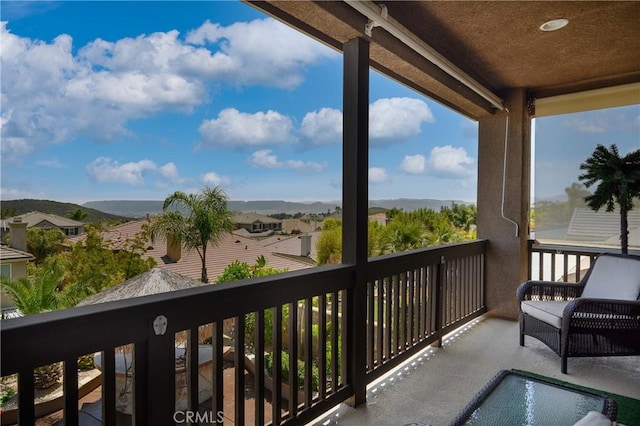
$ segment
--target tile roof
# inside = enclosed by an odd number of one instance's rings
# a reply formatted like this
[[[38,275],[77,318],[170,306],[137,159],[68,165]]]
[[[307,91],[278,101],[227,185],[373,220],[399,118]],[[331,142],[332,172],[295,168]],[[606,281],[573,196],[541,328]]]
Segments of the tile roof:
[[[278,255],[275,251],[265,247],[258,241],[229,233],[223,236],[218,247],[208,246],[206,257],[206,265],[210,282],[214,282],[215,280],[229,264],[236,260],[253,264],[259,256],[263,255],[267,261],[267,265],[271,267],[291,271],[305,269],[312,266],[306,261]],[[174,263],[167,255],[167,245],[165,240],[157,240],[153,242],[149,241],[146,256],[153,258],[156,262],[158,267],[167,269],[197,280],[201,278],[201,259],[196,250],[188,251],[183,248],[181,259]],[[120,249],[126,240],[133,237],[142,230],[143,224],[148,222],[147,218],[136,221],[129,222],[111,228],[102,234],[105,241],[110,241],[112,249]],[[68,239],[73,243],[84,240],[87,236],[82,235]]]
[[[52,214],[44,213],[35,211],[33,212],[26,213],[10,218],[6,219],[7,223],[13,222],[13,219],[18,217],[22,219],[22,222],[27,223],[27,227],[37,226],[40,222],[47,221],[54,225],[58,227],[77,227],[84,226],[84,223],[67,218]]]
[[[276,253],[292,256],[301,256],[301,235],[290,236],[274,235],[258,241],[264,248]],[[308,232],[311,237],[311,252],[309,257],[313,259],[317,259],[317,255],[316,244],[321,233],[320,231]]]
[[[588,239],[596,239],[603,241],[612,238],[617,239],[620,234],[620,215],[618,209],[613,212],[599,211],[594,211],[589,208],[575,208],[567,232],[567,236],[579,239],[583,238]],[[628,227],[630,231],[640,227],[640,210],[633,210],[628,212]],[[632,242],[630,239],[630,243],[640,244],[640,242]]]
[[[234,219],[235,223],[242,224],[250,224],[255,222],[270,223],[280,223],[283,221],[268,216],[255,213],[243,213],[235,215]]]
[[[0,245],[0,260],[4,261],[19,260],[31,260],[35,257],[30,253],[15,249],[5,245]]]

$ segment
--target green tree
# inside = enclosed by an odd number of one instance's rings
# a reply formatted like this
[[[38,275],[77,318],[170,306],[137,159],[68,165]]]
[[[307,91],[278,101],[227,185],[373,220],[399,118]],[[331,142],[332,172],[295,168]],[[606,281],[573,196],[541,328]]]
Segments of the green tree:
[[[620,207],[620,228],[621,250],[623,254],[628,253],[628,213],[633,207],[633,198],[640,196],[640,150],[635,150],[621,158],[617,147],[614,143],[609,149],[599,143],[591,156],[580,165],[580,169],[586,171],[578,177],[587,188],[597,184],[594,193],[585,198],[587,205],[593,210],[597,211],[604,206],[607,212],[612,212],[616,204]]]
[[[79,221],[83,221],[88,215],[88,213],[87,213],[81,209],[77,209],[74,211],[72,211],[67,214],[67,217],[73,220]]]
[[[158,236],[174,239],[175,243],[182,244],[188,250],[196,250],[201,260],[202,265],[201,272],[201,281],[205,283],[209,281],[207,273],[206,260],[206,254],[209,243],[216,246],[222,238],[224,233],[233,229],[232,213],[228,208],[228,198],[224,191],[218,187],[210,188],[205,186],[199,194],[187,194],[180,191],[176,191],[165,199],[163,206],[163,212],[151,226],[151,233],[152,239]],[[186,209],[186,217],[182,213],[178,208]],[[169,210],[172,206],[175,210]]]
[[[319,265],[340,263],[342,259],[342,222],[334,219],[328,218],[323,223],[323,228],[316,244],[318,256],[317,262]]]
[[[129,240],[117,251],[112,250],[102,238],[102,232],[106,228],[101,224],[86,227],[86,236],[85,241],[76,243],[69,252],[62,253],[58,255],[61,261],[65,262],[67,274],[62,290],[69,306],[73,306],[87,297],[110,287],[121,283],[127,279],[147,271],[155,266],[156,262],[151,258],[143,258],[146,248],[142,241],[147,239],[144,232]]]
[[[47,257],[58,252],[65,237],[64,233],[59,228],[44,229],[36,227],[31,227],[27,229],[26,241],[28,252],[34,255],[36,264],[40,263]]]
[[[382,236],[383,248],[383,253],[391,253],[400,252],[420,248],[427,245],[427,231],[423,224],[410,216],[400,220],[401,215],[398,215],[387,225]]]
[[[30,315],[42,312],[55,310],[60,308],[63,303],[60,296],[60,292],[65,274],[65,270],[62,264],[57,259],[49,258],[53,260],[39,266],[30,264],[28,268],[28,277],[15,280],[2,278],[1,285],[2,291],[10,297],[15,305],[23,315]]]

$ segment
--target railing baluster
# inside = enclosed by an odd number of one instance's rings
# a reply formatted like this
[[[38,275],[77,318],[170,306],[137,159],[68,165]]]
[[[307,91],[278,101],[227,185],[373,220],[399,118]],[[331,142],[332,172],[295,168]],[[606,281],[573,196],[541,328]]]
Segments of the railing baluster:
[[[297,346],[298,344],[298,329],[297,325],[298,311],[298,303],[297,302],[289,304],[288,334],[289,340],[288,344],[289,348],[289,390],[290,394],[288,399],[289,403],[289,414],[290,418],[294,418],[297,416],[298,404],[298,382],[297,378],[298,368],[297,364],[298,356]]]
[[[245,336],[245,322],[246,316],[243,315],[235,318],[235,346],[234,350],[235,396],[235,413],[234,424],[244,425],[245,421],[245,382],[244,378]]]
[[[318,338],[319,342],[318,346],[319,366],[318,365],[319,373],[319,399],[323,401],[326,397],[327,383],[327,360],[326,356],[327,344],[327,314],[326,316],[327,306],[326,295],[324,294],[318,296],[319,302],[319,317],[318,321],[319,325],[319,329]]]
[[[400,332],[401,328],[400,319],[400,292],[399,275],[395,273],[392,277],[394,298],[394,316],[393,320],[394,324],[394,338],[392,352],[393,355],[397,355],[400,351]]]
[[[272,334],[273,338],[272,367],[272,420],[274,424],[281,424],[282,394],[282,312],[282,306],[280,305],[274,308],[273,319],[273,329]]]
[[[212,387],[213,389],[212,408],[213,413],[217,416],[218,413],[224,413],[224,378],[223,371],[224,331],[223,320],[219,320],[213,324],[212,331],[213,353],[213,368]]]
[[[18,421],[20,425],[28,425],[34,423],[35,415],[35,410],[34,401],[35,397],[34,380],[34,374],[33,369],[29,368],[25,370],[18,372]]]
[[[132,424],[148,424],[148,405],[149,405],[147,388],[148,382],[148,366],[147,362],[148,356],[147,345],[146,341],[134,343],[133,354],[133,396],[134,400],[133,409]]]
[[[264,371],[265,337],[265,310],[261,310],[255,313],[255,344],[255,379],[254,377],[255,387],[254,391],[255,393],[255,426],[263,426],[265,422],[265,375]]]
[[[367,322],[366,326],[367,334],[367,369],[372,369],[374,366],[375,336],[375,327],[376,323],[375,316],[375,282],[367,282]]]
[[[305,399],[304,403],[307,408],[311,407],[313,399],[313,385],[312,381],[313,365],[313,334],[312,330],[313,326],[313,302],[311,298],[305,300],[304,334],[305,377],[304,384]]]
[[[338,346],[340,341],[338,332],[339,328],[338,305],[338,293],[334,292],[331,296],[331,353],[332,354],[331,359],[332,366],[331,377],[331,393],[336,393],[338,386],[339,353]],[[342,348],[344,351],[346,348]]]
[[[102,370],[102,417],[103,423],[108,425],[115,424],[115,417],[116,411],[115,407],[116,397],[115,365],[115,348],[110,348],[103,351],[101,356]]]
[[[380,365],[383,363],[384,355],[384,336],[385,318],[384,313],[385,299],[384,295],[385,293],[384,278],[376,280],[377,284],[377,340],[376,338],[377,346],[377,354],[376,365]],[[374,366],[371,366],[371,370],[373,370]]]
[[[73,426],[78,425],[79,420],[78,407],[78,366],[77,357],[73,356],[64,360],[64,376],[63,381],[64,409],[64,424],[67,426]]]
[[[392,323],[393,301],[392,277],[384,277],[385,295],[385,331],[384,329],[385,337],[385,361],[387,361],[391,358],[393,353],[392,346]]]
[[[399,332],[400,334],[398,344],[398,353],[403,352],[407,346],[407,287],[406,272],[399,274],[398,276],[400,295],[400,301],[399,308],[400,314],[399,325]]]
[[[191,411],[197,411],[199,406],[199,352],[198,331],[198,327],[196,326],[188,330],[188,337],[186,359],[186,372],[188,395],[188,409]]]
[[[416,338],[414,334],[415,330],[414,305],[414,270],[408,271],[406,276],[407,278],[408,293],[407,314],[408,318],[407,319],[408,330],[407,337],[407,347],[411,347]]]

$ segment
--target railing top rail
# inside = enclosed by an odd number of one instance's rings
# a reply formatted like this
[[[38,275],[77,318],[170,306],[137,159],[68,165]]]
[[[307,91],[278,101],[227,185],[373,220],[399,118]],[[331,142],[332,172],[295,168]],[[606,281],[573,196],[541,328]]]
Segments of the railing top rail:
[[[404,252],[390,254],[369,259],[368,274],[370,280],[387,273],[393,264],[393,269],[408,270],[414,268],[418,268],[428,264],[434,264],[439,263],[444,255],[445,260],[450,260],[484,253],[488,240],[484,239],[480,239],[466,242],[436,246]]]
[[[353,284],[354,267],[347,265],[334,265],[248,280],[205,286],[165,293],[61,310],[2,321],[0,335],[3,350],[0,355],[2,375],[13,374],[17,364],[25,365],[27,357],[32,365],[42,365],[47,362],[55,362],[77,349],[79,355],[146,339],[156,317],[162,315],[168,318],[167,333],[176,332],[193,326],[217,321],[323,294],[350,288]]]
[[[550,244],[542,243],[532,240],[531,243],[531,247],[532,251],[553,252],[560,254],[592,254],[597,255],[603,253],[619,253],[620,249],[616,247],[607,247],[581,246],[557,244]],[[640,255],[640,250],[629,249],[629,254]]]

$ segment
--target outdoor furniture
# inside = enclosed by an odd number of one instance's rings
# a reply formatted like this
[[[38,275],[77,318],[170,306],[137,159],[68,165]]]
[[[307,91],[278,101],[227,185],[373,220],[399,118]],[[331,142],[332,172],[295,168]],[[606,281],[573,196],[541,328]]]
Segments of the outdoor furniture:
[[[575,284],[541,281],[526,281],[517,288],[517,298],[519,303],[520,345],[524,347],[524,336],[529,335],[543,342],[561,357],[561,372],[567,374],[567,357],[576,357],[640,355],[640,256],[613,254],[603,254],[598,256],[582,280]]]
[[[616,420],[617,412],[617,404],[611,399],[605,396],[568,387],[538,378],[534,378],[514,371],[501,370],[469,403],[452,422],[451,426],[474,425],[515,425],[534,424],[538,425],[570,426],[581,420],[592,411],[601,413],[611,420]]]

